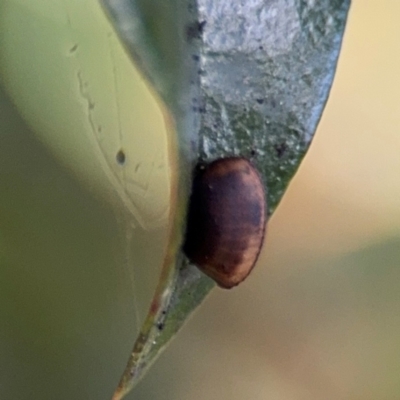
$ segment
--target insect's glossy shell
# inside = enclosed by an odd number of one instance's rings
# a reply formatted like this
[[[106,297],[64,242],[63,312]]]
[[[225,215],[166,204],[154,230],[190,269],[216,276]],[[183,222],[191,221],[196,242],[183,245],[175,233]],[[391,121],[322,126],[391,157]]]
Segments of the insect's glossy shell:
[[[187,229],[184,250],[188,258],[204,272],[216,281],[219,286],[226,288],[234,287],[244,280],[251,271],[257,259],[263,243],[266,223],[266,199],[263,185],[260,175],[252,164],[247,159],[236,157],[215,160],[197,173],[194,180],[188,215]]]

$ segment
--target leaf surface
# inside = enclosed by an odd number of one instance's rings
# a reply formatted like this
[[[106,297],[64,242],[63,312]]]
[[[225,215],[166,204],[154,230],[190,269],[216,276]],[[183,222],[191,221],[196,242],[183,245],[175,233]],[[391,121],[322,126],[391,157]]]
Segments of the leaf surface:
[[[169,134],[173,189],[170,214],[170,238],[159,283],[148,316],[136,341],[129,361],[113,399],[121,399],[139,380],[144,372],[215,285],[212,281],[187,261],[181,251],[184,234],[187,205],[190,194],[192,170],[197,163],[234,155],[251,158],[260,171],[267,190],[269,214],[273,213],[310,144],[325,106],[333,80],[350,3],[350,0],[323,0],[319,1],[295,0],[102,0],[103,5],[128,51],[162,100],[172,128]]]

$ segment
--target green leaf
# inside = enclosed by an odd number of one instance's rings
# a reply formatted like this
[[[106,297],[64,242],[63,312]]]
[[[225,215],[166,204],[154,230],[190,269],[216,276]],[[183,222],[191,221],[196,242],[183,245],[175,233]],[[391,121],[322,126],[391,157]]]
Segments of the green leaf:
[[[350,0],[323,0],[316,2],[301,0],[261,0],[250,2],[243,0],[169,0],[102,0],[103,5],[128,51],[162,99],[175,130],[170,133],[170,158],[173,171],[172,184],[169,243],[159,283],[147,318],[136,341],[129,361],[113,399],[121,399],[139,380],[145,371],[214,286],[213,282],[189,263],[180,250],[184,235],[186,211],[191,185],[191,172],[197,162],[235,155],[251,158],[260,171],[267,189],[269,213],[274,211],[310,144],[325,105],[333,79],[350,4]]]

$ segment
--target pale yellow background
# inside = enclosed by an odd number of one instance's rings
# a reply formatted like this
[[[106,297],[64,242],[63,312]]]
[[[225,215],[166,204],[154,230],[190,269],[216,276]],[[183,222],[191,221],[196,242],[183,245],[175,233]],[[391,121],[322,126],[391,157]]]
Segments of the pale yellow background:
[[[400,3],[395,0],[355,0],[351,10],[338,69],[330,99],[311,149],[269,225],[267,239],[257,267],[245,283],[230,292],[216,289],[176,338],[129,399],[176,400],[324,400],[329,399],[396,400],[400,398],[400,238],[400,179],[400,104]],[[61,136],[52,144],[46,142],[22,108],[13,108],[10,99],[13,95],[9,86],[0,95],[0,398],[28,400],[42,399],[109,399],[125,363],[154,285],[161,258],[164,234],[162,227],[152,231],[140,228],[132,234],[129,216],[99,195],[98,187],[83,184],[62,154],[69,145]],[[65,47],[58,48],[68,51],[71,37],[65,10],[54,12],[48,12],[35,17],[51,34],[64,27]],[[26,1],[0,1],[0,23],[6,4],[21,6],[21,12],[27,12]],[[47,126],[40,107],[32,101],[32,116],[41,119],[41,127]],[[82,7],[83,1],[47,2],[48,6],[72,5]],[[88,12],[95,28],[103,16]],[[93,60],[79,60],[85,64],[89,76]],[[79,146],[74,160],[86,158]],[[29,72],[29,67],[20,60],[18,67]],[[117,120],[109,108],[111,127]],[[156,120],[152,111],[147,116],[149,123]],[[0,45],[7,45],[1,35]]]

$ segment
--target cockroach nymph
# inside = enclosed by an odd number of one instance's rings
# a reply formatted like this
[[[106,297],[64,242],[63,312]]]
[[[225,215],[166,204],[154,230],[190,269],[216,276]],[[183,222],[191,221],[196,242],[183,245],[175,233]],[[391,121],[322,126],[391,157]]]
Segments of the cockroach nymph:
[[[231,288],[242,282],[250,273],[256,262],[264,241],[267,216],[266,197],[261,176],[251,162],[244,158],[238,157],[230,157],[216,160],[205,166],[198,169],[193,181],[193,186],[189,205],[186,235],[183,250],[191,262],[196,265],[206,274],[216,281],[219,286],[225,288]]]

